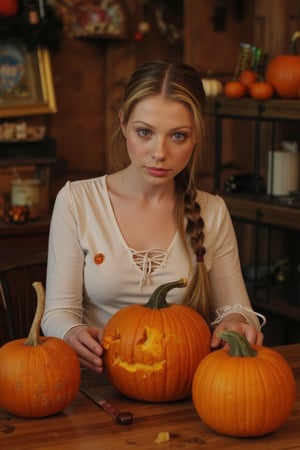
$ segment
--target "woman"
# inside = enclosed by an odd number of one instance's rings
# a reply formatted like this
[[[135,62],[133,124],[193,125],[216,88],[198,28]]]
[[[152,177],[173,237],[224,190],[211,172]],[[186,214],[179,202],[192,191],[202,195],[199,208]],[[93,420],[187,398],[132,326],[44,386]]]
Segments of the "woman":
[[[241,273],[237,245],[230,216],[222,199],[197,189],[196,185],[204,137],[204,116],[205,96],[199,75],[191,66],[163,61],[147,62],[137,69],[129,81],[119,113],[119,119],[111,150],[112,173],[98,178],[68,183],[58,193],[51,222],[46,293],[46,308],[42,323],[44,334],[60,336],[74,348],[83,367],[102,372],[102,359],[101,334],[106,322],[120,308],[133,303],[145,303],[155,288],[163,283],[186,277],[189,281],[187,288],[171,290],[167,301],[187,304],[198,310],[212,327],[212,349],[220,345],[219,332],[224,329],[232,329],[246,336],[251,343],[261,344],[263,340],[260,323],[250,304]]]

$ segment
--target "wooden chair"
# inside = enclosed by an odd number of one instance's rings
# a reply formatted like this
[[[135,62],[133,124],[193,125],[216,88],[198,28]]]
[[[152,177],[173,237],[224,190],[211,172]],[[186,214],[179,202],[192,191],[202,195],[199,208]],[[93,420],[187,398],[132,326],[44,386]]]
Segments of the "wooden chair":
[[[33,281],[41,281],[45,287],[46,280],[47,250],[39,248],[30,248],[26,249],[16,249],[0,252],[0,304],[3,315],[4,312],[4,323],[7,329],[6,337],[2,337],[2,341],[12,340],[25,337],[27,336],[31,325],[36,308],[36,294],[32,285]]]

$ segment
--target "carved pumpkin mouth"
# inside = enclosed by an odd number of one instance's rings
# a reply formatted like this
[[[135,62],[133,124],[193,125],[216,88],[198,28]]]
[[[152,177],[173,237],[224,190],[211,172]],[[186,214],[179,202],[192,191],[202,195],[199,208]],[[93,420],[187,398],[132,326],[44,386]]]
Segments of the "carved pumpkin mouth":
[[[117,356],[114,360],[113,365],[114,366],[118,365],[119,367],[123,368],[129,372],[135,372],[142,371],[146,373],[151,372],[149,373],[157,372],[163,369],[164,365],[166,364],[166,360],[159,362],[150,365],[142,363],[128,363],[127,361],[123,361],[118,357]]]

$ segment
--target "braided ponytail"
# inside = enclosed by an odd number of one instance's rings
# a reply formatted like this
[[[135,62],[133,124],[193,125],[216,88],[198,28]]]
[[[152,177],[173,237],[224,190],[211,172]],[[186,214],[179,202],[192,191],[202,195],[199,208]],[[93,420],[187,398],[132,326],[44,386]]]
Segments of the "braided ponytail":
[[[212,319],[213,314],[212,309],[212,296],[210,283],[206,267],[204,263],[204,256],[206,252],[204,245],[204,222],[201,216],[201,209],[196,199],[197,192],[194,186],[185,186],[185,177],[183,176],[178,178],[176,184],[177,188],[178,200],[176,208],[177,212],[177,219],[179,227],[179,232],[186,247],[186,250],[189,255],[189,247],[186,241],[186,235],[190,236],[190,245],[196,258],[197,264],[193,272],[184,298],[183,303],[199,311],[209,323]],[[183,225],[185,216],[186,220],[186,225],[185,230]],[[192,260],[189,267],[192,272]]]

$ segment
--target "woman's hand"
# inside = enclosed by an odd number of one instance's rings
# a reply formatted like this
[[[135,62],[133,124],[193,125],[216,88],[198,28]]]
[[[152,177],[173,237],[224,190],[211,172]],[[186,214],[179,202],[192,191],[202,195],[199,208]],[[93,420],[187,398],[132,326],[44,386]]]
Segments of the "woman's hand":
[[[218,335],[225,330],[232,330],[237,332],[244,336],[250,344],[254,345],[262,345],[264,336],[262,332],[258,331],[254,326],[247,323],[242,315],[233,313],[225,317],[217,326],[214,331],[212,335],[211,346],[214,349],[222,345],[222,342]]]
[[[89,327],[89,326],[80,325],[72,328],[66,333],[64,339],[73,349],[78,356],[81,367],[91,370],[100,374],[103,370],[103,362],[101,357],[103,353],[103,349],[100,343],[102,336],[102,330],[98,328]]]

